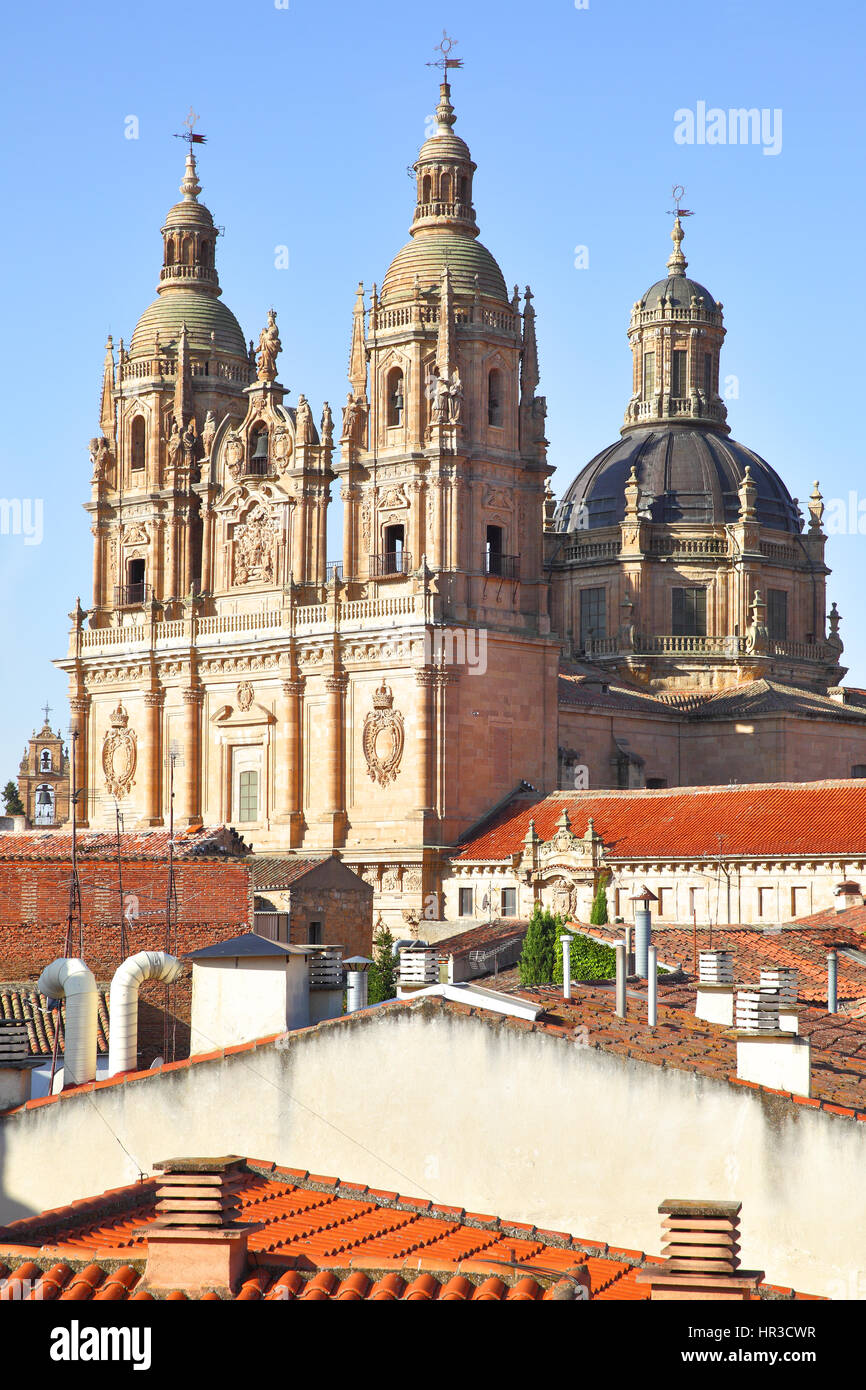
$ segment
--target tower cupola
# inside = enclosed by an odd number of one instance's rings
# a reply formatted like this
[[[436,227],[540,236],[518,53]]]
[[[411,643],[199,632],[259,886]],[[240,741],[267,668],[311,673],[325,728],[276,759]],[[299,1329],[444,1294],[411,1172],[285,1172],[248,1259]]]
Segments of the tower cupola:
[[[624,431],[645,428],[662,422],[698,424],[729,434],[726,408],[719,392],[719,357],[725,333],[721,306],[703,285],[687,276],[688,263],[681,247],[685,235],[681,219],[691,214],[680,208],[678,199],[671,239],[674,248],[667,262],[667,277],[654,283],[633,307],[628,330],[633,356],[633,392],[626,411]]]

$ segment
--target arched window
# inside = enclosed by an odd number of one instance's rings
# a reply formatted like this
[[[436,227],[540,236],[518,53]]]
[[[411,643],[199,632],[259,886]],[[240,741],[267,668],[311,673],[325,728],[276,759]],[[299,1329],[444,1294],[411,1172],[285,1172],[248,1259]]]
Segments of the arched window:
[[[143,416],[138,416],[132,421],[131,432],[131,469],[136,470],[141,470],[145,468],[146,458],[146,425]]]
[[[201,244],[201,262],[203,266],[208,267],[212,266],[212,249],[210,241],[204,240]]]
[[[49,825],[54,823],[55,815],[55,797],[54,788],[46,783],[37,787],[34,814],[34,823],[40,825]]]
[[[53,761],[51,749],[46,748],[41,750],[40,757],[40,771],[45,772],[51,772],[53,768]]]
[[[269,456],[268,433],[266,426],[262,425],[255,428],[250,435],[250,449],[246,469],[247,473],[256,476],[267,476],[269,472]]]
[[[712,395],[713,385],[713,358],[711,353],[707,352],[704,356],[704,391],[707,396]]]
[[[165,262],[166,265],[172,265],[175,261],[175,245],[172,238],[168,238],[166,243]]]
[[[399,367],[395,367],[389,372],[387,380],[387,422],[389,427],[399,426],[403,423],[404,401],[404,381],[403,372]]]
[[[440,180],[440,200],[445,203],[452,202],[452,180],[450,174],[446,173],[441,175]]]
[[[193,265],[193,245],[192,238],[186,236],[183,243],[183,260],[186,265]]]
[[[428,174],[423,177],[422,184],[422,202],[426,204],[431,201],[432,191],[431,176]]]
[[[488,377],[488,426],[501,428],[503,423],[503,381],[502,372],[498,369],[492,369]]]
[[[463,203],[467,202],[467,180],[465,176],[460,176],[458,180],[458,193],[459,201]]]

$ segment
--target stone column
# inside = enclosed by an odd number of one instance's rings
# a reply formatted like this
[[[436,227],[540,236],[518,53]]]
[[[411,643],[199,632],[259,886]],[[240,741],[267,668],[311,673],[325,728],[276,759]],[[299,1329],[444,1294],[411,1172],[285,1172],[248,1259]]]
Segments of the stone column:
[[[88,732],[91,703],[89,695],[70,697],[71,757],[74,761],[74,780],[75,790],[79,793],[74,812],[70,810],[70,819],[74,813],[76,825],[85,827],[89,824],[88,815]]]
[[[325,819],[333,826],[333,844],[337,845],[343,842],[346,821],[345,800],[345,693],[348,683],[348,677],[345,672],[336,672],[325,678],[326,701],[324,738],[325,750],[323,771],[325,780]]]
[[[203,504],[201,512],[202,526],[201,586],[203,593],[211,592],[213,585],[212,577],[213,557],[213,525],[214,515],[213,510],[208,504]]]
[[[167,522],[168,558],[168,567],[166,588],[167,592],[163,597],[178,598],[178,518],[174,514],[169,517]]]
[[[416,795],[417,809],[422,816],[433,809],[432,762],[433,726],[433,688],[436,674],[427,667],[415,670],[416,688],[415,715],[416,733]]]
[[[292,516],[292,532],[291,563],[292,577],[295,584],[305,584],[306,580],[307,507],[306,489],[302,487],[296,498]]]
[[[104,580],[104,526],[98,522],[91,528],[94,540],[92,580],[93,584],[93,607],[97,609],[106,606],[106,599],[103,592]]]
[[[141,759],[142,817],[146,824],[159,825],[163,823],[161,800],[161,715],[163,704],[163,692],[158,690],[144,694],[145,717],[143,746],[138,753]]]
[[[302,818],[302,765],[301,706],[305,679],[295,676],[281,682],[281,698],[278,703],[276,792],[275,799],[275,821],[289,824],[289,847],[294,847],[299,843]]]
[[[341,499],[344,505],[343,548],[343,575],[344,579],[355,577],[357,567],[358,487],[351,484],[341,488]]]
[[[200,731],[201,710],[205,692],[199,687],[191,687],[183,690],[184,712],[184,738],[183,753],[184,765],[180,770],[182,774],[178,807],[178,823],[188,825],[196,823],[201,820],[201,764]]]

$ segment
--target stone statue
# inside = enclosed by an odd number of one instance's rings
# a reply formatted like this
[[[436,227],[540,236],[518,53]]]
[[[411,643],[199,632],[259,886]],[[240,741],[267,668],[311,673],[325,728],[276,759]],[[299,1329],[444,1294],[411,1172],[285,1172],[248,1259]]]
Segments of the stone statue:
[[[210,455],[212,443],[216,430],[216,423],[214,413],[209,410],[206,415],[203,427],[202,436],[202,441],[205,455],[209,457]]]
[[[342,429],[341,440],[350,444],[355,442],[360,411],[359,403],[355,401],[351,392],[348,392],[346,405],[343,409]]]
[[[296,409],[296,441],[298,445],[315,443],[315,432],[311,410],[305,396],[300,393]]]
[[[449,411],[449,420],[454,423],[459,422],[461,415],[464,391],[459,374],[456,367],[448,388],[449,399],[448,403]]]
[[[323,411],[321,419],[321,427],[320,431],[322,444],[326,447],[330,447],[333,442],[333,418],[329,403],[325,401],[323,407]]]
[[[281,349],[281,343],[276,325],[276,312],[271,308],[268,312],[268,321],[266,326],[260,334],[258,360],[258,377],[259,381],[273,382],[276,378],[276,366],[277,356]]]
[[[182,442],[177,420],[172,420],[171,430],[167,444],[167,449],[169,466],[173,468],[177,466],[179,461]]]
[[[433,405],[432,418],[434,423],[444,423],[448,420],[449,400],[449,384],[446,377],[435,377],[433,384],[433,392],[432,397]]]
[[[89,446],[92,468],[92,482],[101,482],[104,478],[110,452],[106,438],[92,438]]]
[[[189,466],[194,462],[198,440],[196,428],[195,418],[191,417],[182,436],[183,460],[185,465]]]

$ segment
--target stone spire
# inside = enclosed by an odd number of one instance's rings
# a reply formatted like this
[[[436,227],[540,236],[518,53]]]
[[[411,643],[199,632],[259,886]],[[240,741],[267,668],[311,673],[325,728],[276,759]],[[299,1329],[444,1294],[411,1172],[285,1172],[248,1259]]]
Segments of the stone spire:
[[[667,262],[668,276],[684,276],[688,263],[682,250],[682,242],[684,238],[684,230],[679,216],[677,214],[671,234],[671,239],[674,244],[674,249]]]
[[[181,328],[177,352],[177,372],[173,406],[174,416],[179,430],[183,430],[194,413],[193,400],[192,381],[188,351],[187,326],[184,321]]]
[[[365,311],[363,282],[358,283],[354,308],[348,377],[354,397],[362,399],[366,399],[367,373],[366,347],[364,327]]]
[[[113,451],[115,445],[115,410],[113,394],[114,384],[114,370],[113,339],[109,333],[106,345],[102,387],[100,404],[99,421],[101,434],[108,442]]]
[[[456,118],[450,98],[450,85],[444,81],[440,87],[440,96],[436,111],[437,126],[433,134],[422,145],[414,169],[417,176],[417,200],[411,234],[439,227],[477,237],[479,232],[472,203],[472,180],[476,168],[467,145],[453,130]]]
[[[450,272],[447,266],[443,269],[441,285],[436,360],[437,371],[440,377],[449,380],[457,363],[456,329],[452,287]]]
[[[534,396],[540,380],[535,321],[535,312],[532,303],[533,296],[530,287],[526,285],[523,319],[523,330],[521,360],[521,401],[531,400]]]

